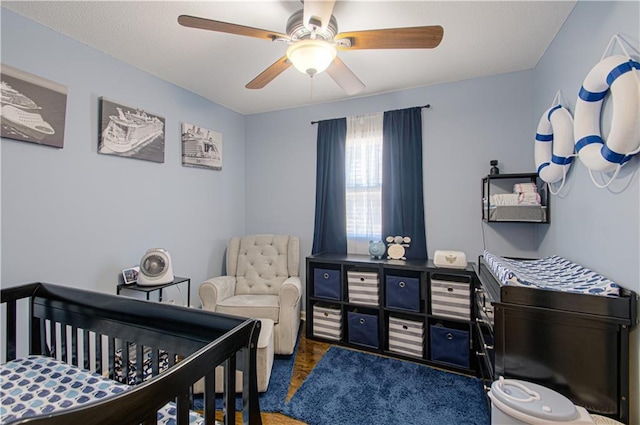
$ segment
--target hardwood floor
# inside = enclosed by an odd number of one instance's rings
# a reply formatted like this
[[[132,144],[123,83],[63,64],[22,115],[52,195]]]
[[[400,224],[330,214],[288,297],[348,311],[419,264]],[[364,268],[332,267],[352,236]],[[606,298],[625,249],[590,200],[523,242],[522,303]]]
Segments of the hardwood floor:
[[[287,401],[292,397],[314,367],[326,352],[331,345],[330,344],[306,339],[304,330],[303,328],[299,344],[291,381],[287,397]],[[302,425],[305,423],[278,413],[262,413],[261,416],[263,425]],[[236,413],[236,424],[242,424],[242,419],[241,414]],[[223,419],[221,411],[216,414],[216,419],[220,421]],[[301,326],[304,326],[304,322]]]

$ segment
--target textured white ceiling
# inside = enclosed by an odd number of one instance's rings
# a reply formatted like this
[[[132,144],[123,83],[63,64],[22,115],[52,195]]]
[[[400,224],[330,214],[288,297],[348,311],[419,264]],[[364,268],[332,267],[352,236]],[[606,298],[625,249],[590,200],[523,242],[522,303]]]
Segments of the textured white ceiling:
[[[250,114],[340,100],[348,98],[325,72],[312,79],[291,67],[261,90],[247,90],[245,84],[286,53],[287,45],[246,37],[182,27],[176,21],[181,13],[284,33],[288,17],[303,6],[299,1],[264,0],[258,1],[3,1],[2,6],[150,73],[242,114]],[[340,51],[339,56],[367,87],[357,97],[534,68],[577,2],[568,1],[337,1],[334,10],[339,32],[373,29],[429,25],[444,26],[444,38],[436,49]]]

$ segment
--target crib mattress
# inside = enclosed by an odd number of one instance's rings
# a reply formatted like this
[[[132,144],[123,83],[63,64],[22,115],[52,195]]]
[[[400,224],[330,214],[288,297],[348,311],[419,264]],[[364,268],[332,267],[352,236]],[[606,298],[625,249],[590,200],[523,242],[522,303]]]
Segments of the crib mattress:
[[[532,287],[563,292],[580,293],[603,296],[616,297],[620,295],[621,287],[616,283],[585,267],[559,256],[551,256],[536,260],[517,260],[500,257],[485,250],[483,256],[486,262],[501,285],[512,285]]]
[[[66,409],[81,406],[110,397],[125,391],[131,387],[103,377],[100,375],[65,363],[49,357],[39,356],[30,356],[25,358],[14,360],[0,366],[0,424],[4,425],[18,419],[56,412]],[[174,403],[168,403],[158,413],[158,424],[167,425],[175,423],[175,415],[176,409]],[[190,412],[190,425],[200,425],[204,423],[203,418],[195,412]]]

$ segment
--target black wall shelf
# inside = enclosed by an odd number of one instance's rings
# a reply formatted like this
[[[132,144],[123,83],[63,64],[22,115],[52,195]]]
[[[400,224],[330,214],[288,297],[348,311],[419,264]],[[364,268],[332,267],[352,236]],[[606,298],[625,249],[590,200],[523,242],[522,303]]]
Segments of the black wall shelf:
[[[548,224],[550,221],[550,199],[546,183],[540,179],[537,173],[518,173],[516,174],[504,174],[488,175],[482,178],[482,220],[489,223],[499,222]],[[492,205],[491,199],[492,195],[498,194],[513,193],[513,186],[518,183],[532,183],[536,185],[537,191],[541,199],[541,205]]]

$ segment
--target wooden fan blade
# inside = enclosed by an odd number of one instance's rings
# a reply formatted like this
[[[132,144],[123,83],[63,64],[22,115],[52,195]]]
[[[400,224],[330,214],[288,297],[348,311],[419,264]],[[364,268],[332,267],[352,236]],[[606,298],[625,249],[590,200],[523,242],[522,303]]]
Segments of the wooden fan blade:
[[[284,71],[289,68],[292,64],[285,55],[266,69],[245,86],[248,89],[260,89],[264,87]]]
[[[308,29],[312,31],[314,26],[319,26],[322,30],[326,30],[331,18],[336,0],[326,1],[328,0],[303,0],[303,23]]]
[[[371,30],[340,33],[334,38],[337,40],[348,38],[351,42],[351,46],[347,47],[338,45],[337,48],[342,49],[399,49],[422,48],[434,48],[439,45],[443,37],[443,27],[439,26],[425,26],[421,27],[412,27]]]
[[[201,29],[232,34],[240,35],[264,39],[271,41],[282,38],[287,40],[291,39],[288,35],[266,30],[234,24],[203,18],[186,15],[180,15],[178,18],[178,23],[183,26],[192,28]]]
[[[354,95],[364,90],[365,86],[351,70],[337,56],[326,71],[331,77],[343,90],[348,95]]]

